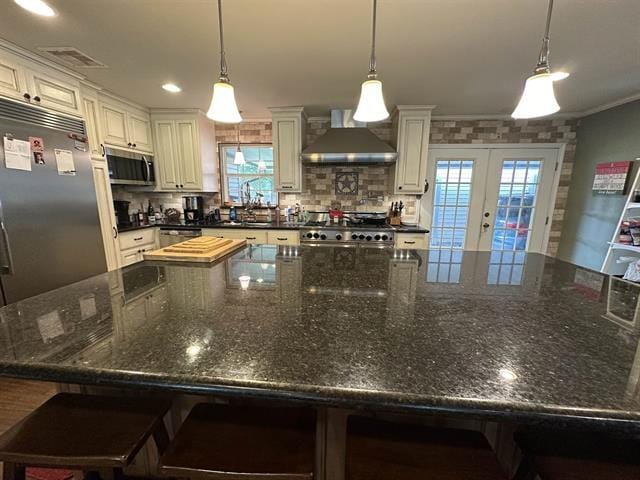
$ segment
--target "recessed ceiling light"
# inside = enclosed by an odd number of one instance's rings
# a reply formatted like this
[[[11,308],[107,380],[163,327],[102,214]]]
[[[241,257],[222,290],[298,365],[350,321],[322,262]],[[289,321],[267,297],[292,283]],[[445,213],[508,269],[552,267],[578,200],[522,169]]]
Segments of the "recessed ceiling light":
[[[56,12],[46,3],[42,0],[14,0],[14,2],[23,8],[35,14],[43,16],[51,17],[56,15]]]
[[[178,93],[182,91],[181,88],[176,85],[172,83],[168,83],[161,86],[166,91],[173,93]]]

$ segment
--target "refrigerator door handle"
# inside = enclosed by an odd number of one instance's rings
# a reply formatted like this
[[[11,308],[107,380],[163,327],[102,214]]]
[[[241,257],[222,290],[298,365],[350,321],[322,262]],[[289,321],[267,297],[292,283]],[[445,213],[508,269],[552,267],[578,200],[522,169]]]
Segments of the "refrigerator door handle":
[[[11,252],[8,235],[4,222],[1,218],[0,221],[0,266],[0,274],[7,274],[11,275],[14,273],[12,257]]]

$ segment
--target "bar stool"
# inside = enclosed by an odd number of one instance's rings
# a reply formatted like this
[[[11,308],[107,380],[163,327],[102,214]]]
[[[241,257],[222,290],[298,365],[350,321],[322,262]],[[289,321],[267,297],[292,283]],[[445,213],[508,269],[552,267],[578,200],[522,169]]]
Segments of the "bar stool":
[[[88,472],[98,472],[104,477],[121,477],[123,468],[127,466],[152,434],[160,451],[168,445],[168,437],[162,418],[170,407],[170,402],[154,399],[126,397],[109,397],[103,396],[62,393],[53,397],[2,435],[0,439],[0,459],[3,463],[3,480],[25,480],[25,466],[54,468],[81,469]]]
[[[273,480],[300,480],[313,478],[315,451],[315,410],[299,408],[263,408],[209,404],[198,404],[193,408],[160,461],[160,474],[167,476],[224,480],[240,477],[244,480],[268,479]]]
[[[447,480],[507,480],[507,476],[502,470],[492,449],[484,435],[478,432],[456,429],[401,424],[375,419],[354,416],[349,418],[347,430],[346,480],[412,480],[429,478]]]
[[[557,430],[531,428],[518,430],[514,436],[516,443],[525,455],[513,480],[533,480],[537,475],[543,480],[640,480],[640,436],[633,439],[617,437],[595,432],[569,432]]]

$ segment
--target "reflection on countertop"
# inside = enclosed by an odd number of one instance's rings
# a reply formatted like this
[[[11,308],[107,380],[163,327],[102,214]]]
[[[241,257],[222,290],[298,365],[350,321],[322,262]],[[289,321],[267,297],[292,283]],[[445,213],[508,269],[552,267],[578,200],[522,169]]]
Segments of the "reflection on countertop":
[[[623,319],[638,306],[638,284],[612,290],[615,280],[542,255],[506,252],[419,251],[369,248],[251,245],[211,266],[152,264],[147,262],[106,274],[0,309],[0,375],[15,375],[65,382],[83,382],[297,398],[311,402],[406,410],[443,408],[464,413],[502,415],[517,418],[554,414],[578,421],[589,419],[601,422],[624,420],[640,425],[640,355],[637,321],[617,322],[611,312]]]

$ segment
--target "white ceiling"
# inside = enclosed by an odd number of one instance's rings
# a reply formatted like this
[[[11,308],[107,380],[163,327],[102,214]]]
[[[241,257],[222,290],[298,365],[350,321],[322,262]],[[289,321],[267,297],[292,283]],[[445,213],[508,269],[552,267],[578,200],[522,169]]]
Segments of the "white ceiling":
[[[520,94],[523,82],[536,61],[546,13],[546,0],[378,0],[378,69],[388,104],[436,104],[438,115],[510,114]],[[28,13],[9,0],[4,0],[0,20],[0,37],[33,51],[42,46],[74,46],[110,67],[104,70],[76,69],[93,81],[118,94],[151,107],[208,108],[212,84],[218,73],[217,13],[215,0],[47,0],[60,14],[55,18],[42,18]],[[324,114],[332,107],[353,107],[359,94],[359,86],[368,71],[371,0],[226,0],[222,3],[230,79],[236,88],[238,104],[245,117],[266,117],[270,106],[306,105],[309,114]],[[569,79],[557,84],[557,95],[565,113],[583,111],[640,93],[640,0],[556,0],[552,26],[551,67],[572,72]],[[173,96],[159,87],[169,80],[181,86],[184,92]]]

